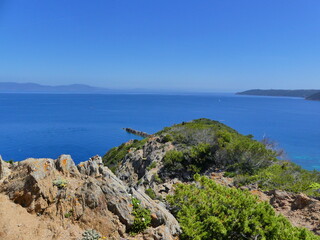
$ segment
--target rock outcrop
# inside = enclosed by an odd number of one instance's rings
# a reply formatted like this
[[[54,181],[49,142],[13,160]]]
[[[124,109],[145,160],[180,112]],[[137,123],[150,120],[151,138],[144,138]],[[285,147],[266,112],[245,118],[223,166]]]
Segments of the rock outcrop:
[[[192,180],[187,180],[191,177],[186,172],[179,173],[182,175],[169,176],[164,167],[163,158],[167,152],[178,147],[171,142],[164,142],[162,138],[158,136],[151,136],[140,149],[133,149],[128,152],[117,169],[116,174],[119,178],[129,186],[138,190],[140,192],[134,191],[134,195],[144,203],[149,201],[140,197],[138,193],[149,192],[153,192],[155,197],[160,199],[173,192],[173,184],[180,182],[191,182]],[[277,212],[282,214],[294,225],[300,227],[304,227],[311,230],[320,236],[320,201],[310,198],[303,194],[295,194],[277,190],[266,192],[261,191],[255,183],[247,186],[242,186],[241,189],[249,191],[256,196],[262,201],[268,201],[274,208]],[[223,172],[218,169],[212,168],[203,173],[223,186],[234,187],[234,178],[225,177]],[[155,216],[156,219],[162,219],[161,216]],[[172,233],[176,231],[168,226]]]
[[[41,239],[81,239],[81,233],[88,229],[93,229],[109,239],[131,239],[129,232],[134,223],[132,197],[139,199],[144,207],[149,209],[154,217],[150,227],[144,232],[136,236],[135,239],[173,239],[181,232],[179,224],[173,216],[161,205],[148,197],[144,192],[128,187],[107,168],[103,166],[102,159],[98,156],[93,157],[89,161],[83,162],[76,166],[69,155],[62,155],[57,160],[49,159],[35,159],[31,158],[14,164],[8,164],[0,159],[0,196],[2,200],[0,207],[0,239],[31,239],[30,234],[34,240]],[[16,214],[23,216],[20,220],[6,214]],[[12,222],[10,228],[4,226],[8,218]],[[35,224],[29,228],[26,227],[29,221]],[[5,211],[6,205],[11,209],[8,213]],[[39,231],[35,231],[36,226],[40,227]]]

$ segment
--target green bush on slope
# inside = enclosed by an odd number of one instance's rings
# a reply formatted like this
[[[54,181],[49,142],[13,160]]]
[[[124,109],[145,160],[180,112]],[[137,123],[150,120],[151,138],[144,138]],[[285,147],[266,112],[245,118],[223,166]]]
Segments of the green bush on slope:
[[[165,167],[172,171],[189,171],[194,173],[203,172],[209,167],[214,167],[226,169],[237,173],[248,174],[252,174],[256,172],[260,169],[268,166],[277,161],[277,154],[274,150],[269,149],[262,143],[252,139],[252,136],[245,136],[238,133],[236,131],[221,123],[207,119],[199,119],[190,122],[174,125],[159,132],[158,135],[171,135],[172,139],[178,150],[174,150],[166,153],[164,160]]]
[[[181,240],[210,240],[214,239],[219,240],[232,239],[243,240],[247,239],[272,240],[315,240],[320,238],[305,229],[295,227],[290,224],[289,221],[282,216],[275,213],[271,205],[266,202],[258,202],[256,197],[247,192],[242,191],[238,189],[225,187],[217,184],[208,178],[195,175],[196,184],[180,184],[176,186],[175,195],[166,197],[181,225],[183,232]]]
[[[114,173],[120,163],[130,151],[130,149],[138,150],[139,149],[147,142],[147,138],[146,138],[139,141],[140,140],[134,140],[127,143],[124,143],[119,146],[120,147],[115,147],[111,149],[103,156],[103,160],[104,164],[110,168]]]
[[[320,172],[316,171],[310,171],[303,169],[299,166],[291,162],[280,161],[266,168],[262,169],[255,174],[251,175],[241,175],[235,176],[235,183],[240,186],[255,183],[263,190],[271,190],[275,189],[298,193],[298,192],[302,192],[310,196],[319,197],[320,195],[319,191],[320,187]]]

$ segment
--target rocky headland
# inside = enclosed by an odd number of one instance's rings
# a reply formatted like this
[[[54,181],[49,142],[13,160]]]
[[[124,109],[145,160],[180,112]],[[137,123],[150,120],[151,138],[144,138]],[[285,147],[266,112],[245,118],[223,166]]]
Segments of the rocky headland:
[[[301,169],[292,163],[277,159],[278,153],[269,142],[261,143],[252,139],[252,136],[244,136],[221,123],[205,119],[201,119],[169,127],[142,140],[132,140],[108,151],[103,158],[97,156],[76,165],[69,155],[62,155],[57,159],[27,159],[20,162],[8,163],[0,159],[0,239],[17,240],[63,239],[86,240],[94,239],[134,240],[213,239],[250,239],[319,239],[320,229],[319,174]],[[227,215],[221,215],[221,211],[227,211]],[[260,220],[249,221],[258,216]],[[230,223],[223,225],[226,220],[237,224]],[[257,213],[251,209],[260,209]],[[220,208],[226,204],[227,208]]]

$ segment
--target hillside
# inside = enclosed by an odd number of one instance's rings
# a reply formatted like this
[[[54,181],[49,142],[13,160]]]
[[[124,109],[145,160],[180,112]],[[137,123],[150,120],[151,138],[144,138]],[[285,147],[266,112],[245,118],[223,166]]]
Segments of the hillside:
[[[320,92],[319,92],[317,93],[316,93],[312,95],[307,97],[306,99],[309,100],[313,100],[320,101]]]
[[[238,204],[248,206],[257,202],[238,190],[229,192],[228,187],[234,187],[241,189],[247,189],[256,194],[264,201],[269,201],[276,211],[286,216],[295,226],[308,228],[319,234],[320,230],[316,220],[307,220],[311,215],[313,219],[320,219],[319,215],[314,212],[315,201],[300,192],[317,197],[320,186],[320,177],[319,172],[311,172],[304,170],[292,163],[278,160],[277,157],[281,152],[272,148],[273,144],[267,141],[263,143],[253,140],[251,136],[245,136],[240,134],[233,129],[221,123],[207,119],[200,119],[189,122],[185,122],[168,127],[148,138],[130,141],[110,150],[103,158],[104,163],[114,171],[118,177],[128,185],[148,194],[151,198],[161,200],[166,199],[172,204],[170,208],[179,221],[184,232],[181,239],[212,239],[214,231],[218,239],[228,239],[218,230],[207,230],[211,227],[205,225],[207,215],[199,216],[200,212],[220,212],[219,204],[213,208],[211,201],[217,201],[214,194],[210,199],[210,188],[219,188],[220,193],[218,197],[222,204]],[[229,229],[223,223],[226,216],[220,215],[215,218],[215,224],[219,224],[224,234],[234,234],[238,237],[229,239],[250,239],[254,237],[248,233],[248,237],[238,236],[234,231],[240,231],[233,228]],[[206,180],[201,177],[197,177],[198,184],[193,185],[195,173],[212,179],[225,187],[221,189],[212,182]],[[233,212],[228,213],[230,223],[248,214],[240,211],[232,217]],[[307,237],[298,237],[292,235],[266,239],[312,239],[311,235]],[[198,189],[202,183],[204,188],[211,186],[207,191]],[[269,209],[268,204],[263,207],[258,205],[253,208]],[[273,221],[289,226],[280,219],[274,219]],[[187,219],[199,219],[199,222],[191,222]],[[238,197],[227,200],[225,198],[233,195]],[[270,209],[270,214],[267,218],[271,217],[274,211]],[[191,198],[199,196],[204,194],[203,198]],[[282,229],[293,233],[295,230]],[[261,228],[253,224],[251,228]],[[200,234],[206,233],[207,238]],[[302,207],[301,202],[307,203]],[[207,206],[212,206],[210,210]]]
[[[251,89],[253,90],[249,90],[241,92],[236,93],[236,94],[241,95],[247,95],[266,96],[273,96],[292,97],[297,97],[306,98],[312,95],[320,92],[320,90],[287,90],[271,89],[267,90],[257,89]]]
[[[40,240],[44,239],[61,240],[99,240],[103,239],[120,240],[212,240],[278,239],[285,240],[319,240],[320,201],[313,197],[320,196],[320,172],[304,170],[290,162],[277,160],[279,153],[269,141],[260,142],[253,139],[251,135],[246,136],[219,122],[206,119],[198,119],[190,122],[183,122],[164,129],[139,141],[132,140],[108,151],[104,157],[95,156],[76,165],[69,155],[62,155],[57,159],[42,158],[38,159],[30,158],[20,162],[5,162],[0,157],[0,238],[11,240]]]

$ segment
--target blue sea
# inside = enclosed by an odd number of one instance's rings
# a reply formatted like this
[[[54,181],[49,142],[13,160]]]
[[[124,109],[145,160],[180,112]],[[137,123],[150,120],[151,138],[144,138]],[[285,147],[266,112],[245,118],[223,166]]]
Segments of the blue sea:
[[[111,148],[136,137],[125,132],[122,128],[128,127],[154,134],[166,126],[199,118],[208,118],[220,121],[234,128],[242,134],[253,134],[257,140],[267,137],[277,142],[286,152],[289,159],[307,169],[320,169],[320,102],[303,100],[298,98],[264,97],[242,96],[230,94],[182,94],[178,95],[144,94],[108,94],[104,95],[76,94],[0,94],[0,153],[5,160],[13,159],[17,161],[32,157],[45,157],[56,158],[62,154],[70,154],[76,162],[83,161],[96,154],[103,155]]]

